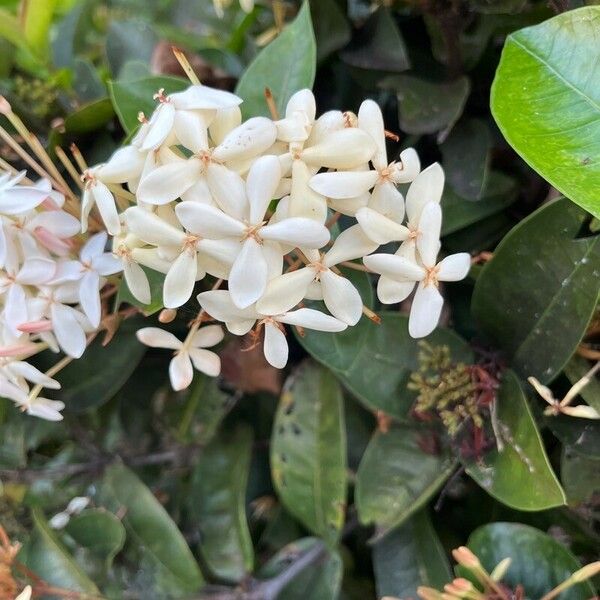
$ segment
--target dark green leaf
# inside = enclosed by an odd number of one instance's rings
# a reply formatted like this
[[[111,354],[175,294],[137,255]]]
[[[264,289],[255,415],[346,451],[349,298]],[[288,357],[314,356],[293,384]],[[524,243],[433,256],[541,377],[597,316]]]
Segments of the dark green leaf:
[[[335,550],[323,550],[324,555],[320,559],[301,571],[279,594],[278,598],[289,600],[337,600],[341,586],[343,567],[341,558]],[[318,544],[323,544],[319,540],[312,538],[303,538],[289,544],[279,552],[264,565],[260,572],[260,578],[273,578],[285,570],[293,561],[298,560],[299,556],[311,551]]]
[[[309,3],[305,1],[295,20],[287,26],[278,37],[261,51],[247,68],[237,84],[236,92],[244,101],[241,107],[245,118],[261,115],[270,115],[264,94],[266,86],[272,91],[279,114],[283,116],[288,99],[298,90],[312,87],[316,69],[316,44],[312,24]]]
[[[477,529],[469,538],[468,546],[480,559],[484,567],[490,572],[497,563],[507,557],[511,557],[512,561],[503,581],[513,588],[522,583],[528,599],[534,600],[539,599],[581,567],[576,558],[562,545],[548,535],[532,527],[516,523],[494,523]],[[586,600],[594,596],[594,590],[588,581],[577,585],[560,594],[560,600]]]
[[[49,584],[77,592],[83,592],[93,594],[98,592],[97,588],[68,553],[55,531],[51,529],[43,515],[38,509],[33,509],[32,514],[34,529],[33,534],[19,554],[19,559],[23,564]]]
[[[561,462],[561,479],[570,505],[591,502],[594,497],[600,494],[600,458],[589,458],[575,452],[567,446],[563,451]]]
[[[189,86],[189,82],[180,78],[160,76],[128,81],[109,81],[109,89],[114,108],[125,131],[129,134],[139,126],[138,114],[141,110],[149,118],[156,106],[153,96],[159,89],[164,88],[167,94],[183,90]]]
[[[375,523],[378,528],[377,535],[382,536],[405,521],[426,502],[439,489],[455,467],[455,459],[448,454],[433,455],[423,449],[424,444],[433,434],[425,429],[419,430],[414,424],[394,426],[387,433],[379,432],[375,434],[366,450],[357,472],[355,500],[360,521],[364,524]]]
[[[573,385],[586,375],[593,365],[581,356],[574,355],[564,369],[565,373],[572,385]],[[600,382],[596,377],[592,377],[585,387],[580,391],[580,395],[585,401],[588,404],[600,412]]]
[[[412,370],[418,369],[418,341],[408,335],[408,318],[398,313],[389,311],[380,313],[381,322],[378,326],[364,316],[356,326],[334,336],[307,330],[304,337],[298,338],[300,342],[311,355],[330,369],[354,395],[370,409],[379,410],[401,419],[405,419],[416,397],[415,393],[406,389]],[[473,361],[472,353],[464,341],[451,331],[439,328],[427,340],[434,345],[449,345],[454,361],[469,363]]]
[[[158,40],[157,36],[149,25],[142,21],[127,21],[111,20],[106,40],[106,54],[111,71],[114,77],[118,77],[122,68],[127,61],[138,60],[145,63],[149,63],[155,46]]]
[[[105,473],[102,486],[102,490],[114,510],[124,511],[123,523],[127,529],[128,539],[142,555],[152,568],[149,572],[153,580],[155,592],[165,594],[160,597],[176,597],[196,591],[203,583],[203,578],[196,562],[183,536],[166,511],[152,493],[132,471],[121,465],[112,465]]]
[[[497,430],[499,449],[495,447],[478,460],[465,460],[467,473],[484,489],[491,495],[505,504],[515,509],[527,511],[538,511],[566,504],[565,495],[551,467],[539,433],[518,379],[512,371],[505,371],[497,399]]]
[[[401,598],[417,597],[417,588],[422,585],[440,589],[452,579],[452,573],[445,552],[425,510],[419,512],[399,528],[394,530],[376,543],[373,548],[373,564],[377,586],[377,597],[389,596]]]
[[[67,116],[65,120],[65,132],[71,134],[82,134],[97,130],[108,123],[114,117],[114,112],[112,104],[109,98],[102,98],[104,99],[94,101],[82,106],[75,112]]]
[[[597,83],[600,73],[597,44],[600,33],[600,6],[589,6],[577,10],[565,12],[541,24],[518,31],[508,37],[492,89],[491,104],[493,114],[504,136],[526,162],[569,198],[596,216],[600,216],[600,200],[596,191],[600,188],[600,163],[597,159],[600,149],[600,87]]]
[[[514,227],[497,248],[492,259],[483,269],[476,283],[472,307],[473,313],[483,330],[498,343],[519,373],[525,377],[533,375],[543,382],[549,382],[562,370],[579,343],[596,306],[600,277],[599,261],[600,257],[600,236],[576,239],[586,217],[586,213],[563,198],[544,206]]]
[[[328,371],[308,361],[298,369],[288,380],[281,398],[273,427],[271,450],[271,461],[272,477],[279,496],[286,508],[310,530],[333,545],[338,539],[343,522],[346,497],[346,444],[342,394],[338,382]]]
[[[463,76],[450,83],[440,83],[429,81],[408,75],[397,75],[386,78],[381,84],[383,88],[395,90],[397,96],[399,112],[399,122],[402,130],[410,134],[431,134],[439,131],[441,140],[445,138],[461,115],[470,90],[470,82],[468,78]]]
[[[240,427],[233,435],[219,437],[204,449],[192,477],[189,501],[190,516],[200,531],[199,548],[205,563],[216,578],[238,582],[253,570],[254,554],[245,511],[246,489],[252,452],[252,430]]]
[[[101,509],[89,509],[71,518],[66,528],[66,532],[80,545],[104,561],[109,567],[114,557],[122,549],[125,542],[125,529],[119,519],[111,513]]]
[[[483,198],[488,175],[491,143],[491,136],[488,128],[484,121],[477,119],[466,119],[457,124],[441,146],[447,182],[458,195],[465,199],[475,201]]]
[[[545,422],[556,436],[561,440],[564,445],[569,447],[573,451],[585,457],[594,458],[600,458],[600,421],[596,420],[570,417],[563,415],[544,418]]]
[[[351,40],[351,28],[344,14],[335,0],[310,0],[310,7],[314,26],[317,49],[317,61],[320,62],[336,51],[345,46]]]
[[[377,10],[357,33],[349,47],[341,53],[342,59],[351,66],[369,70],[373,70],[393,72],[401,72],[410,68],[410,61],[404,41],[391,13],[388,8],[382,7]]]

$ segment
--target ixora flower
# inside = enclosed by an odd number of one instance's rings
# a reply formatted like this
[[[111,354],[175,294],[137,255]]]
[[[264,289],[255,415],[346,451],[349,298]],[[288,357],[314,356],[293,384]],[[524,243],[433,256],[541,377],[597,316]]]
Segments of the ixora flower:
[[[339,332],[347,329],[347,324],[333,317],[313,309],[303,308],[293,311],[270,315],[259,313],[254,305],[241,309],[236,306],[229,291],[215,290],[198,294],[198,300],[203,309],[212,317],[224,323],[229,330],[236,335],[243,335],[251,330],[258,320],[258,325],[255,332],[256,337],[260,333],[260,329],[264,326],[264,336],[263,351],[266,359],[273,367],[282,368],[287,364],[289,350],[286,338],[284,324],[326,332]]]
[[[32,209],[40,205],[49,196],[48,192],[35,186],[25,186],[19,185],[26,175],[26,171],[22,171],[13,177],[10,173],[5,173],[0,176],[0,214],[9,215],[16,215]]]
[[[215,325],[210,325],[193,332],[182,342],[171,333],[156,327],[143,328],[137,331],[137,336],[140,341],[147,346],[174,350],[175,354],[169,365],[169,374],[172,387],[177,391],[187,388],[193,380],[193,368],[212,377],[216,377],[220,372],[220,359],[217,354],[205,349],[219,344],[224,336],[221,326]]]

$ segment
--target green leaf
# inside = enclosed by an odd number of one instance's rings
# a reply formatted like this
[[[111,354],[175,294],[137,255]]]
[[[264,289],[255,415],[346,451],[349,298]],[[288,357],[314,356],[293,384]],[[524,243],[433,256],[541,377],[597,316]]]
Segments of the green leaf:
[[[565,447],[561,459],[561,479],[570,505],[576,505],[593,501],[594,497],[600,494],[600,459],[596,458],[589,458],[575,452],[571,448]]]
[[[343,565],[341,558],[335,550],[324,550],[324,556],[304,569],[286,586],[282,589],[277,598],[288,600],[338,600],[342,581]],[[318,544],[323,543],[316,539],[308,537],[300,539],[289,544],[276,554],[261,569],[259,576],[266,579],[275,577],[289,567],[292,561],[298,560],[298,556],[310,551]]]
[[[442,235],[444,236],[453,233],[498,213],[513,203],[517,196],[517,186],[515,180],[498,171],[490,171],[481,201],[475,202],[462,198],[447,185],[444,190],[441,202],[443,212]]]
[[[355,495],[355,501],[360,521],[364,524],[374,523],[378,526],[377,537],[382,536],[405,521],[426,502],[443,484],[450,475],[456,464],[454,458],[447,453],[437,455],[428,453],[422,449],[422,442],[433,436],[430,430],[418,428],[414,424],[394,426],[386,434],[379,431],[375,434],[365,452],[357,473]]]
[[[108,123],[114,117],[114,111],[111,101],[107,97],[84,105],[75,112],[68,115],[65,120],[65,131],[70,134],[82,134],[97,130]]]
[[[146,22],[134,20],[125,21],[111,20],[106,38],[106,54],[111,71],[114,77],[118,77],[122,68],[128,61],[136,60],[149,64],[158,39],[152,28]]]
[[[408,335],[408,317],[395,312],[380,312],[381,322],[378,326],[364,316],[356,326],[334,336],[324,333],[306,330],[304,337],[297,338],[304,348],[317,360],[329,368],[354,395],[370,409],[382,411],[400,419],[405,419],[416,398],[416,394],[406,388],[411,372],[418,368],[418,341]],[[473,363],[473,355],[466,343],[452,331],[439,328],[427,338],[432,345],[449,345],[454,362]]]
[[[123,303],[139,308],[145,316],[149,316],[159,311],[164,307],[163,302],[163,290],[165,274],[146,267],[142,267],[148,279],[150,285],[151,301],[148,305],[143,304],[136,299],[132,294],[124,278],[120,282],[117,296],[116,305],[119,306]]]
[[[190,515],[200,531],[199,549],[206,564],[213,575],[220,579],[239,582],[253,570],[254,553],[245,510],[246,490],[252,453],[253,431],[248,428],[238,428],[233,435],[219,437],[204,449],[192,476],[189,501]]]
[[[34,508],[32,515],[34,530],[32,535],[19,554],[19,560],[28,568],[51,585],[78,592],[94,594],[98,593],[98,589],[82,570],[69,553],[55,531],[51,529],[41,511]]]
[[[463,76],[449,83],[441,83],[429,81],[409,75],[395,75],[385,79],[381,82],[380,87],[395,90],[398,102],[400,128],[407,133],[416,135],[440,132],[439,141],[444,140],[456,122],[461,116],[470,91],[470,82],[468,78]]]
[[[38,56],[43,56],[47,53],[49,46],[49,32],[55,7],[56,0],[26,0],[22,5],[23,14],[22,12],[23,33],[26,41],[30,49]]]
[[[373,565],[377,587],[377,597],[391,596],[401,598],[417,597],[417,587],[424,586],[442,589],[445,584],[452,580],[452,573],[443,547],[431,523],[425,509],[416,514],[400,528],[394,530],[376,543],[373,548]]]
[[[485,122],[479,119],[465,119],[456,125],[448,137],[440,147],[442,154],[447,183],[459,196],[472,201],[479,200],[483,198],[488,175],[490,158],[491,140],[490,132]]]
[[[464,460],[466,471],[484,490],[503,503],[518,510],[529,511],[538,511],[566,504],[565,495],[551,467],[538,430],[518,379],[512,371],[506,371],[503,376],[496,403],[497,407],[497,432],[500,449],[494,448],[477,460]]]
[[[128,134],[133,131],[139,126],[138,114],[141,110],[149,118],[156,106],[153,96],[159,89],[164,88],[167,94],[184,90],[189,86],[189,82],[181,78],[162,76],[158,77],[149,77],[136,80],[124,81],[110,81],[108,85],[112,102],[116,113],[123,127]]]
[[[600,279],[600,236],[576,239],[586,218],[586,213],[563,198],[545,205],[514,227],[498,246],[491,261],[485,265],[477,281],[473,296],[472,311],[484,332],[494,339],[510,360],[513,366],[523,377],[534,376],[544,383],[552,380],[564,367],[582,338],[596,305]]]
[[[19,21],[15,16],[3,9],[0,9],[0,36],[18,48],[28,51],[29,47],[23,35]]]
[[[580,418],[575,418],[564,415],[557,416],[544,417],[544,422],[561,441],[564,445],[569,447],[573,451],[585,457],[594,458],[600,458],[600,421]]]
[[[129,540],[149,563],[152,567],[151,573],[156,592],[169,595],[164,597],[176,597],[196,591],[203,583],[201,572],[183,536],[166,511],[152,493],[134,473],[122,465],[113,465],[106,470],[102,484],[102,489],[109,503],[113,505],[115,512],[119,510],[124,512],[123,523],[126,528]]]
[[[541,24],[518,31],[510,35],[507,39],[492,88],[491,101],[492,112],[504,136],[526,162],[566,196],[596,216],[600,217],[600,200],[597,191],[600,187],[600,162],[596,159],[600,153],[600,63],[598,59],[597,47],[600,34],[600,6],[588,6],[577,10],[567,11]]]
[[[305,0],[300,11],[294,21],[286,26],[282,33],[261,51],[247,68],[240,79],[235,91],[244,101],[241,107],[244,118],[262,115],[270,116],[264,94],[266,86],[272,91],[276,106],[280,115],[284,115],[287,102],[295,92],[304,88],[312,88],[315,76],[317,51],[311,18],[309,2]]]
[[[490,572],[499,561],[511,556],[512,561],[504,578],[503,582],[513,589],[522,583],[527,598],[533,600],[539,599],[581,567],[574,555],[561,544],[548,535],[532,527],[521,524],[500,522],[479,527],[469,538],[468,546],[480,559],[484,567]],[[588,581],[568,589],[560,594],[560,600],[586,600],[594,596],[594,588]]]
[[[410,60],[406,46],[399,30],[389,9],[385,7],[381,7],[373,14],[356,34],[348,49],[344,50],[341,54],[343,61],[352,66],[368,70],[374,70],[390,72],[401,72],[410,68]]]
[[[58,378],[62,386],[60,390],[53,392],[52,396],[63,401],[72,412],[81,412],[102,405],[113,397],[127,381],[144,355],[146,348],[137,339],[135,333],[141,323],[136,319],[130,319],[123,322],[115,336],[106,347],[102,346],[102,333],[89,345],[81,359],[72,362],[59,373]],[[46,352],[40,359],[47,368],[57,362],[55,355],[50,356]]]
[[[271,468],[274,485],[282,502],[288,510],[310,530],[332,545],[337,541],[343,524],[347,482],[346,465],[346,443],[342,392],[336,380],[326,369],[307,361],[287,381],[279,403],[273,427],[271,450]]]
[[[565,367],[564,371],[571,384],[573,385],[586,375],[593,366],[587,360],[580,356],[574,355]],[[580,396],[585,400],[585,402],[600,412],[600,381],[594,376],[580,392]]]
[[[310,7],[314,26],[317,49],[317,60],[319,63],[338,50],[346,45],[351,40],[351,28],[343,12],[340,8],[336,0],[310,0]]]
[[[125,529],[120,520],[115,515],[102,509],[89,509],[71,518],[65,530],[77,543],[102,560],[109,568],[116,554],[120,552],[124,545],[126,536]]]

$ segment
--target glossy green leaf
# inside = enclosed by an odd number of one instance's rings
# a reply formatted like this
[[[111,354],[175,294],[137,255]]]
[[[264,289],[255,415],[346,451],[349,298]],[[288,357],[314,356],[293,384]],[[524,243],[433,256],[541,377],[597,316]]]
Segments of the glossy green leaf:
[[[570,417],[565,415],[545,417],[544,422],[561,441],[564,445],[569,447],[573,451],[585,457],[594,458],[600,458],[600,421],[588,419]]]
[[[27,43],[23,35],[21,27],[18,19],[7,11],[3,9],[0,9],[0,37],[8,41],[13,45],[24,50],[28,50],[29,48]]]
[[[33,509],[32,514],[34,529],[33,534],[19,554],[19,560],[28,568],[48,583],[57,587],[61,587],[76,592],[81,592],[93,594],[98,593],[98,589],[83,571],[68,552],[55,531],[51,529],[42,512],[37,509]]]
[[[310,6],[317,47],[317,61],[320,62],[336,51],[345,46],[351,40],[351,28],[343,12],[335,0],[310,0]]]
[[[306,362],[288,379],[281,397],[274,423],[271,445],[271,467],[273,482],[280,498],[286,509],[309,529],[332,545],[337,541],[343,524],[347,482],[346,465],[346,443],[342,394],[338,383],[330,372],[314,363]]]
[[[377,535],[382,536],[405,521],[426,502],[443,484],[450,475],[456,464],[455,460],[450,454],[444,453],[437,455],[426,452],[423,448],[424,444],[433,434],[426,429],[420,429],[413,424],[393,426],[387,433],[379,432],[375,434],[365,452],[357,473],[355,495],[355,501],[360,521],[364,524],[376,523],[378,529]]]
[[[443,547],[431,523],[427,511],[423,510],[415,514],[410,520],[381,539],[373,547],[373,565],[377,587],[377,594],[379,598],[386,596],[401,598],[417,598],[417,589],[420,585],[440,589],[452,579],[452,573]]]
[[[77,544],[83,547],[91,553],[104,561],[109,567],[114,557],[123,547],[126,535],[124,526],[116,516],[106,510],[98,509],[89,509],[71,518],[65,530],[67,534],[75,540]]]
[[[336,551],[324,549],[322,557],[305,568],[284,587],[277,597],[286,600],[305,600],[309,599],[322,600],[338,600],[342,581],[343,565],[341,558]],[[323,544],[319,540],[312,538],[302,538],[287,545],[268,561],[261,569],[259,574],[261,578],[270,579],[277,576],[290,566],[291,561],[298,560],[299,556],[311,551],[318,544]]]
[[[440,147],[443,157],[443,164],[446,175],[447,184],[460,196],[465,199],[475,201],[483,198],[489,172],[489,167],[491,143],[491,134],[485,122],[479,119],[465,119],[457,124]]]
[[[151,298],[151,302],[146,305],[141,303],[132,295],[124,278],[120,281],[119,286],[116,303],[118,307],[123,303],[125,303],[139,308],[145,316],[149,316],[159,311],[164,307],[163,302],[163,290],[165,274],[146,267],[142,267],[148,279],[150,286]]]
[[[287,25],[280,35],[260,52],[244,72],[237,85],[236,92],[244,101],[241,107],[244,118],[270,114],[264,96],[265,88],[270,88],[280,115],[284,115],[287,102],[296,91],[305,88],[312,88],[315,76],[317,51],[311,18],[309,3],[305,0],[295,20]]]
[[[151,566],[150,574],[154,584],[154,589],[157,593],[168,594],[168,597],[187,594],[198,590],[203,583],[201,572],[183,536],[169,515],[152,493],[134,473],[122,465],[113,465],[106,470],[102,484],[103,493],[113,509],[124,513],[123,522],[126,528],[129,542],[142,556],[145,562]]]
[[[577,238],[586,218],[586,213],[563,198],[543,206],[518,224],[503,240],[494,253],[494,257],[483,269],[477,281],[473,297],[472,310],[481,327],[503,350],[515,369],[524,377],[533,375],[543,382],[549,382],[559,373],[570,358],[580,341],[596,306],[600,281],[600,236]]]
[[[99,100],[93,101],[81,107],[76,111],[67,116],[65,120],[65,132],[71,134],[82,134],[97,130],[108,123],[114,116],[114,110],[111,101],[107,97]]]
[[[447,185],[442,196],[441,204],[443,211],[442,232],[443,236],[453,233],[496,214],[509,206],[517,199],[517,186],[515,180],[498,171],[490,171],[481,200],[477,202],[462,198]]]
[[[146,348],[137,339],[135,333],[140,326],[139,319],[128,319],[121,324],[117,333],[106,347],[102,345],[102,333],[88,346],[82,358],[71,363],[61,371],[58,377],[62,387],[51,395],[63,401],[71,412],[81,412],[102,405],[113,397],[127,381],[144,355]],[[43,357],[45,369],[56,363],[56,356],[46,353]]]
[[[27,0],[27,2],[22,3],[23,11],[21,16],[24,36],[31,50],[37,55],[42,56],[47,52],[49,45],[49,33],[53,15],[55,8],[56,0]]]
[[[484,567],[490,572],[499,561],[511,556],[512,561],[503,580],[513,589],[519,584],[523,585],[527,600],[538,600],[580,568],[581,564],[569,550],[550,536],[532,527],[523,524],[499,522],[483,526],[476,530],[469,538],[468,546],[480,559]],[[587,600],[594,595],[594,589],[588,581],[568,589],[559,595],[560,600]]]
[[[492,112],[504,136],[526,162],[566,196],[596,216],[600,216],[600,200],[597,191],[600,187],[600,163],[597,159],[600,149],[600,63],[598,59],[598,40],[600,36],[600,6],[589,6],[561,14],[541,24],[515,32],[508,37],[492,89],[491,102]]]
[[[594,497],[600,495],[600,458],[589,458],[575,452],[567,446],[563,451],[561,459],[561,480],[567,496],[570,505],[575,505],[592,501]]]
[[[517,376],[511,371],[506,371],[503,375],[497,399],[496,428],[499,448],[492,449],[478,459],[464,460],[466,471],[484,490],[503,503],[515,509],[526,511],[538,511],[566,504],[565,495],[551,467],[538,430]]]
[[[189,495],[189,510],[192,521],[199,530],[200,538],[199,548],[205,563],[213,575],[220,579],[239,582],[253,570],[254,552],[246,515],[246,489],[252,452],[253,434],[249,428],[238,428],[233,435],[220,437],[203,449],[200,459],[193,472]]]
[[[416,398],[415,393],[406,389],[411,372],[418,368],[418,341],[408,335],[408,318],[398,313],[389,311],[380,313],[381,322],[378,326],[364,317],[357,325],[333,336],[329,334],[306,330],[304,337],[298,338],[306,350],[317,360],[329,368],[354,395],[370,409],[379,410],[401,419],[406,417]],[[454,361],[469,363],[473,361],[472,352],[461,338],[449,330],[439,328],[427,338],[432,345],[449,345]]]
[[[111,98],[116,113],[125,131],[130,133],[139,126],[138,116],[139,112],[144,112],[149,119],[156,106],[153,96],[159,89],[164,88],[167,94],[184,90],[189,86],[189,82],[181,78],[160,76],[127,81],[112,81],[108,83]]]
[[[586,375],[593,366],[593,363],[591,363],[579,355],[574,355],[565,367],[564,371],[572,385],[573,385]],[[588,404],[600,412],[600,382],[596,377],[592,377],[585,387],[580,391],[580,397]]]
[[[106,38],[106,54],[111,71],[114,77],[118,77],[122,68],[128,61],[137,60],[146,63],[150,62],[154,48],[158,41],[158,38],[148,23],[138,20],[129,20],[123,21],[115,19],[111,21]]]
[[[381,7],[374,13],[370,17],[357,33],[348,48],[341,53],[342,59],[349,65],[363,69],[393,72],[401,72],[410,68],[410,60],[405,43],[389,9],[385,7]]]
[[[429,134],[440,132],[440,141],[444,139],[462,114],[467,98],[470,92],[470,82],[468,78],[463,76],[449,83],[428,81],[411,75],[396,75],[386,78],[380,85],[385,88],[394,90],[398,99],[399,121],[402,130],[410,134]]]

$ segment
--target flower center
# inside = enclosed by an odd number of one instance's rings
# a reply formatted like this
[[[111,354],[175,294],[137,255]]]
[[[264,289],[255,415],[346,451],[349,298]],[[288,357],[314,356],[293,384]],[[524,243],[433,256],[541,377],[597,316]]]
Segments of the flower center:
[[[81,180],[83,183],[86,190],[88,190],[94,186],[96,185],[96,179],[94,175],[92,174],[90,170],[85,170],[81,176]]]
[[[157,101],[162,104],[170,102],[170,100],[168,96],[164,93],[164,88],[160,88],[157,93],[153,94],[153,99]]]
[[[187,234],[183,243],[182,251],[192,253],[196,253],[196,246],[198,242],[202,239],[198,236],[193,234]]]
[[[437,287],[439,286],[438,280],[439,266],[435,266],[430,268],[426,268],[426,274],[424,280],[424,286],[426,287],[430,285]]]
[[[250,238],[254,239],[259,245],[263,245],[263,240],[259,233],[261,228],[265,225],[266,221],[261,222],[261,223],[253,225],[247,225],[246,230],[241,240],[242,242]]]

